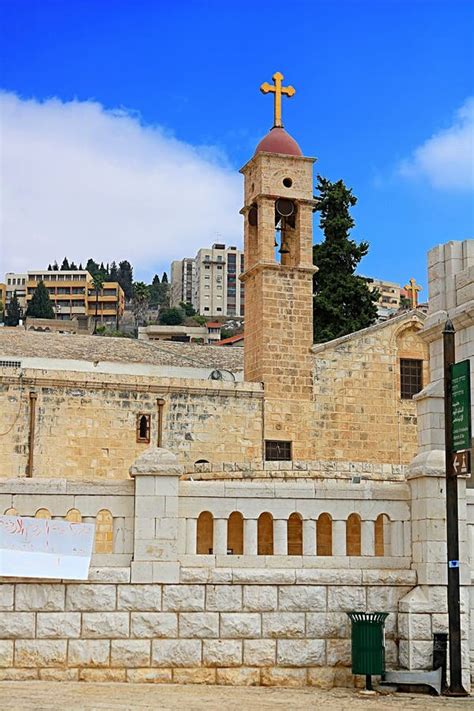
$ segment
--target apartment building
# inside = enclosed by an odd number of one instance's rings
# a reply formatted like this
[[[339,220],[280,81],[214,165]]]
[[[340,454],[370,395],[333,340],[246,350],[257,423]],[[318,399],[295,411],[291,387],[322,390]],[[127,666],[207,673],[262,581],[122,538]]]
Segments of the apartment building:
[[[227,317],[231,316],[242,317],[244,313],[244,287],[238,278],[244,269],[244,255],[242,251],[233,246],[228,247],[224,244],[216,243],[209,248],[201,248],[194,259],[186,258],[172,263],[171,276],[171,302],[175,307],[182,301],[192,304],[198,313],[205,316],[220,317]]]
[[[377,307],[379,320],[385,320],[394,315],[400,307],[401,288],[399,284],[381,279],[368,277],[367,279],[369,288],[373,292],[376,288],[379,292],[379,299],[377,303]]]
[[[114,324],[122,316],[125,305],[124,293],[118,282],[104,282],[96,300],[96,295],[91,274],[87,270],[46,271],[28,271],[26,283],[26,304],[30,301],[39,282],[43,281],[49,293],[57,319],[69,319],[79,315],[85,315],[89,317],[95,317],[97,308],[98,322],[105,324]]]
[[[15,292],[17,296],[21,310],[26,308],[26,291],[27,273],[19,273],[7,272],[5,275],[5,299],[4,301],[5,305],[9,304]]]

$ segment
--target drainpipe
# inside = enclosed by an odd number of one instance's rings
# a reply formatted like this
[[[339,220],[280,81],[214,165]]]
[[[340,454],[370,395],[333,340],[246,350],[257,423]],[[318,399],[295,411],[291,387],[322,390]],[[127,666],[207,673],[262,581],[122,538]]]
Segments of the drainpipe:
[[[165,400],[159,397],[156,402],[157,404],[158,423],[157,444],[158,447],[162,447],[163,433],[163,409],[165,402]]]
[[[26,475],[28,477],[33,477],[33,467],[34,447],[35,425],[35,416],[37,396],[37,392],[30,392],[29,395],[30,410],[29,411],[29,439],[28,460]]]

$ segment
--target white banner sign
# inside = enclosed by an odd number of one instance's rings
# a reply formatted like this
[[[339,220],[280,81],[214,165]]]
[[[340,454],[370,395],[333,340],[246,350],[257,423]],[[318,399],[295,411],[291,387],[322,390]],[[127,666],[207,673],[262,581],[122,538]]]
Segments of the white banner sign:
[[[40,519],[15,516],[0,516],[0,576],[76,579],[87,580],[94,538],[95,524],[85,523],[72,523],[62,520]]]

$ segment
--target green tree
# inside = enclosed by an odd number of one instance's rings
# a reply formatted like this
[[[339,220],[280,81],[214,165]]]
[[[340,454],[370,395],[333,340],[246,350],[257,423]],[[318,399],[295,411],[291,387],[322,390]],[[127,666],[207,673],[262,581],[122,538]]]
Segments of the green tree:
[[[376,305],[379,295],[377,291],[370,292],[366,279],[355,274],[355,270],[363,257],[368,253],[369,245],[363,241],[358,244],[349,238],[349,233],[355,224],[349,209],[356,204],[357,199],[341,180],[334,183],[318,175],[317,189],[320,195],[315,196],[318,201],[316,210],[320,212],[320,226],[324,234],[324,240],[313,247],[313,262],[319,268],[314,277],[313,300],[314,326],[314,341],[320,343],[336,338],[372,325],[377,318],[377,309]]]
[[[124,261],[119,262],[118,275],[118,281],[125,294],[125,299],[130,300],[133,295],[133,269],[131,265],[127,260],[122,260]]]
[[[162,278],[162,283],[166,283],[167,285],[168,281],[168,277],[166,272],[164,272]]]
[[[52,271],[58,271],[59,269],[57,261],[56,260],[53,262]]]
[[[63,261],[60,268],[61,271],[66,271],[70,270],[70,266],[67,258],[65,257],[63,260]]]
[[[73,260],[70,264],[69,269],[72,271],[77,271],[78,268],[74,262]]]
[[[138,327],[143,321],[150,302],[150,294],[149,287],[143,282],[135,282],[133,285],[133,293],[131,305],[135,320],[136,327]]]
[[[28,305],[26,313],[27,317],[37,318],[54,319],[55,315],[53,305],[50,299],[48,291],[43,281],[40,281],[34,291],[31,300]]]
[[[115,261],[112,261],[110,267],[110,281],[115,282],[117,282],[118,278],[118,269],[117,265]]]
[[[94,327],[93,331],[94,335],[97,332],[98,314],[99,292],[102,290],[105,279],[103,275],[97,271],[93,277],[93,286],[95,293],[95,306]]]
[[[180,302],[180,307],[185,314],[186,317],[191,317],[196,315],[196,311],[192,305],[185,302]]]
[[[17,326],[21,317],[21,311],[17,295],[15,291],[13,296],[9,304],[6,308],[4,317],[4,321],[6,326]]]
[[[85,268],[91,275],[93,277],[96,275],[99,270],[99,266],[97,262],[96,262],[91,258],[89,258],[86,264]]]
[[[184,321],[185,316],[183,311],[179,308],[173,307],[171,308],[166,308],[161,310],[159,316],[159,323],[163,325],[181,325]]]

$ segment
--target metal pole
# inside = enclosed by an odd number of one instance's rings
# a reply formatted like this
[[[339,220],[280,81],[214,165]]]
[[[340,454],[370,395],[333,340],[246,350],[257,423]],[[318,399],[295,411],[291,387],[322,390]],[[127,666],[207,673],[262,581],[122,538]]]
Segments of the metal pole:
[[[451,419],[452,405],[452,398],[451,367],[455,362],[455,331],[452,321],[447,319],[443,333],[444,371],[445,442],[446,476],[446,505],[447,549],[448,567],[447,572],[448,586],[447,590],[448,600],[449,639],[450,682],[447,694],[451,696],[464,696],[468,695],[462,684],[461,630],[460,625],[460,592],[459,569],[458,493],[457,478],[454,471],[452,445],[452,423]]]
[[[29,426],[28,449],[28,460],[26,472],[26,477],[33,477],[33,466],[35,431],[35,415],[37,396],[37,392],[30,392],[29,395],[30,408],[29,417]]]

